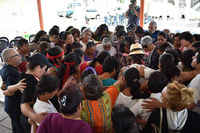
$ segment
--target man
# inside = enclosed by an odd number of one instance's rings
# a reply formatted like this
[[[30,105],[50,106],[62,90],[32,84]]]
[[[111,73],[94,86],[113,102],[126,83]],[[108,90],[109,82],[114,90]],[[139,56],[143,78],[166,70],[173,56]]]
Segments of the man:
[[[151,35],[154,43],[155,42],[157,41],[157,37],[159,33],[159,31],[157,31],[157,23],[155,21],[151,21],[148,28],[150,33],[151,33]]]
[[[20,74],[17,67],[21,62],[21,57],[17,51],[13,48],[7,48],[9,49],[5,49],[2,53],[2,57],[5,64],[1,70],[1,74],[4,86],[5,86],[3,93],[5,96],[5,111],[11,119],[12,129],[13,133],[24,133],[22,126],[20,123],[20,115],[21,117],[20,104],[21,96],[24,89],[25,87],[26,89],[26,83],[23,83],[24,79],[20,81]]]
[[[148,56],[150,53],[151,55],[151,53],[155,47],[153,44],[153,41],[151,37],[149,36],[144,36],[143,38],[142,36],[141,43],[143,48],[146,54],[147,52]]]
[[[190,49],[192,49],[193,37],[191,33],[189,32],[183,32],[180,36],[182,51],[184,51]]]
[[[107,37],[105,37],[102,42],[102,44],[97,45],[97,48],[98,54],[102,52],[103,51],[107,51],[111,56],[115,56],[116,54],[116,50],[112,45],[111,39],[110,39]]]
[[[127,12],[126,11],[126,16],[128,19],[128,25],[132,24],[137,25],[139,24],[139,19],[140,15],[139,14],[140,8],[136,6],[137,1],[135,0],[131,0],[131,5],[130,3],[129,8]]]
[[[89,28],[86,28],[82,31],[81,35],[81,39],[80,43],[82,46],[82,50],[85,52],[87,44],[91,39],[92,41],[92,33]]]

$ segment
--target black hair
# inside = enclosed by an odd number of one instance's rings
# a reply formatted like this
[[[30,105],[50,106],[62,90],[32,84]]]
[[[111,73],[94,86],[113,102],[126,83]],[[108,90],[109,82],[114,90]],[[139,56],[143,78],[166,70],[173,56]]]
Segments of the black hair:
[[[74,41],[72,45],[72,49],[82,48],[82,45],[78,42]]]
[[[47,33],[45,31],[41,30],[37,33],[36,33],[35,37],[33,41],[35,43],[37,43],[43,35],[47,35]]]
[[[175,65],[179,65],[178,64],[181,58],[181,52],[179,50],[171,48],[167,48],[165,52],[170,54],[174,57]]]
[[[193,37],[195,40],[196,41],[200,41],[200,34],[194,34]]]
[[[65,31],[61,31],[63,32],[60,32],[59,37],[59,39],[63,41],[67,39],[66,38]]]
[[[98,28],[97,26],[95,37],[94,38],[98,41],[102,40],[100,41],[102,41],[105,36],[102,36],[105,31],[108,32],[109,32],[108,27],[106,24],[101,24]]]
[[[48,42],[44,41],[43,41],[39,43],[39,45],[41,53],[42,54],[46,56],[46,54],[49,48],[50,48],[50,44]]]
[[[169,46],[169,44],[167,42],[162,45],[159,45],[157,46],[158,50],[162,52],[162,53],[166,51]]]
[[[63,90],[59,97],[60,111],[62,114],[67,115],[72,115],[78,111],[78,108],[81,103],[81,102],[83,98],[83,96],[80,90],[80,87],[74,84],[70,84],[70,85],[63,89]]]
[[[125,53],[125,46],[127,45],[131,46],[130,45],[129,41],[125,39],[125,40],[120,41],[120,46],[119,50],[121,53]]]
[[[116,33],[117,38],[121,38],[119,37],[123,36],[125,37],[126,36],[126,32],[124,31],[120,31]]]
[[[71,30],[75,27],[71,26],[70,26],[64,31],[69,32],[71,31],[69,30]]]
[[[81,30],[81,32],[84,32],[82,31],[88,27],[82,27]]]
[[[95,67],[95,63],[98,62],[99,62],[102,66],[106,58],[112,56],[108,53],[110,52],[104,51],[102,51],[97,57],[93,59],[93,60],[90,64],[90,66]]]
[[[139,79],[140,81],[140,76],[139,72],[136,68],[132,67],[125,71],[124,75],[127,87],[130,88],[130,92],[133,97],[131,98],[134,99],[146,98],[146,96],[141,93],[140,88],[140,84]]]
[[[39,42],[46,42],[50,43],[50,42],[49,38],[45,37],[41,37],[39,40]]]
[[[135,115],[131,112],[129,108],[123,105],[119,104],[120,105],[116,105],[112,110],[111,118],[112,120],[113,128],[115,132],[116,133],[139,133],[139,129],[137,124]]]
[[[180,70],[176,67],[175,60],[173,56],[174,55],[168,54],[170,53],[166,53],[162,55],[161,55],[159,59],[160,69],[160,71],[164,73],[167,78],[169,82],[173,80],[171,79],[175,77],[175,76],[179,76],[180,74]]]
[[[136,33],[140,34],[144,34],[144,31],[142,27],[138,26],[137,27],[135,33],[138,34]]]
[[[174,37],[179,37],[179,39],[181,34],[180,33],[176,33]]]
[[[160,32],[159,32],[158,36],[161,36],[165,38],[166,39],[168,39],[168,35],[164,32],[162,31]]]
[[[74,37],[75,34],[79,34],[77,35],[80,36],[80,31],[78,29],[74,28],[74,30],[73,28],[71,32]]]
[[[93,41],[89,41],[86,46],[86,49],[88,49],[94,46],[96,46],[96,45]]]
[[[72,33],[67,31],[63,33],[63,38],[61,39],[66,40],[68,35],[72,35]]]
[[[197,64],[199,64],[200,62],[200,54],[198,52],[197,59]]]
[[[192,49],[188,49],[190,50],[185,50],[182,54],[181,59],[182,65],[183,63],[184,68],[191,70],[193,70],[194,69],[191,64],[193,60],[193,56],[195,56],[195,54]]]
[[[47,53],[48,53],[49,56],[56,56],[62,53],[63,51],[63,50],[60,46],[56,46],[54,47],[49,49]],[[57,60],[55,59],[51,60],[53,59],[49,59],[50,63],[54,64],[58,64]]]
[[[110,73],[114,71],[114,69],[117,73],[119,70],[119,66],[120,64],[118,60],[116,60],[118,59],[113,56],[108,56],[105,60],[103,64],[103,72],[109,72]]]
[[[92,74],[89,75],[82,80],[83,87],[85,96],[87,100],[97,100],[103,96],[103,87],[102,83],[98,78],[96,75]]]
[[[49,36],[53,36],[54,35],[58,36],[59,34],[59,29],[55,28],[51,28],[53,29],[50,29],[49,34]]]
[[[28,44],[28,40],[27,40],[23,38],[22,38],[18,40],[16,45],[17,47],[18,48],[24,47],[23,46]]]
[[[59,26],[55,25],[51,28],[53,29],[57,29],[59,32],[60,30]]]
[[[152,93],[158,93],[162,92],[162,91],[167,84],[168,84],[168,80],[166,76],[162,72],[156,71],[152,73],[149,78],[148,84],[148,88],[151,92]]]
[[[122,25],[117,25],[115,28],[116,33],[123,31],[125,31],[125,27]]]
[[[182,33],[181,32],[180,39],[181,40],[185,40],[191,43],[193,42],[193,37],[191,33],[187,31]]]
[[[53,92],[58,89],[59,85],[60,87],[60,82],[58,78],[56,76],[48,74],[44,74],[41,78],[39,82],[38,82],[36,94],[38,96],[46,94],[44,93],[49,93]]]
[[[37,55],[34,55],[30,57],[27,58],[28,64],[28,68],[29,70],[33,70],[38,66],[40,66],[42,68],[47,65],[45,61],[44,63],[44,61],[41,57],[40,54],[35,54]]]
[[[144,55],[142,54],[132,54],[131,56],[130,54],[131,59],[134,63],[135,64],[143,64],[144,59]]]

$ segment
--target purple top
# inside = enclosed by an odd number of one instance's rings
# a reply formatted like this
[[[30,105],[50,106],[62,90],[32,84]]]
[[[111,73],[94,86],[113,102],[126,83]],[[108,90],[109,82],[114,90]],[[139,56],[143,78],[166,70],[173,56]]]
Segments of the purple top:
[[[37,130],[37,133],[92,133],[92,131],[89,125],[83,121],[81,120],[75,120],[64,118],[58,113],[54,113],[50,114],[44,119],[40,125]]]

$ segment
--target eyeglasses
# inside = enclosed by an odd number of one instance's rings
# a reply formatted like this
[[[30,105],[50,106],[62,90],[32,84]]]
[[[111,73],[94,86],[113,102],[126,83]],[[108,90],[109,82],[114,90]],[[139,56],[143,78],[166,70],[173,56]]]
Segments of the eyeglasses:
[[[7,58],[13,58],[21,55],[17,54],[16,54]]]

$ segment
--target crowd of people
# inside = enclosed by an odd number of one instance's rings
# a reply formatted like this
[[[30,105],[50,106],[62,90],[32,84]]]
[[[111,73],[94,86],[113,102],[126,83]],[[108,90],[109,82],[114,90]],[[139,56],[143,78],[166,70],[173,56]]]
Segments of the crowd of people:
[[[168,28],[160,32],[157,28],[157,24],[154,20],[149,24],[149,28],[146,32],[142,27],[131,24],[126,28],[120,25],[116,27],[114,33],[110,32],[108,26],[104,24],[100,25],[94,33],[88,27],[82,27],[80,30],[70,25],[65,31],[60,31],[59,26],[53,26],[48,33],[44,31],[37,32],[31,42],[22,37],[17,39],[13,48],[5,48],[1,54],[4,64],[0,72],[3,82],[2,89],[5,96],[5,110],[11,119],[12,129],[13,133],[101,133],[148,133],[152,132],[167,133],[189,133],[187,132],[197,133],[199,130],[200,114],[194,110],[199,106],[200,100],[200,41],[200,34],[192,34],[188,31],[180,33],[171,33]]]

